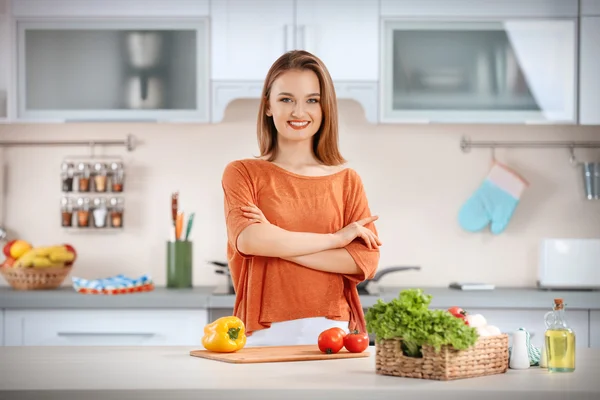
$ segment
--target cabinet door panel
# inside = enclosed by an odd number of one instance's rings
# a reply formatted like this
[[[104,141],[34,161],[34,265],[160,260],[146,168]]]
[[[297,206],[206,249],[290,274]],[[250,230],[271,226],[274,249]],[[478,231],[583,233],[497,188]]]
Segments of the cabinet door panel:
[[[294,48],[294,0],[289,0],[213,0],[211,4],[211,36],[212,44],[211,48],[212,80],[263,80],[273,62],[286,51]]]
[[[600,348],[600,311],[592,310],[590,313],[590,347],[595,348]]]
[[[598,17],[581,17],[581,28],[580,71],[581,75],[580,80],[580,124],[589,125],[587,124],[600,125],[600,16]]]
[[[297,31],[296,47],[313,53],[323,60],[334,80],[377,80],[379,75],[378,67],[379,51],[379,11],[377,1],[351,0],[298,0],[296,13]]]
[[[142,310],[6,310],[6,345],[17,346],[102,346],[106,345],[125,346],[181,345],[200,345],[204,327],[207,322],[207,311],[203,309],[191,310],[153,310],[146,309]]]

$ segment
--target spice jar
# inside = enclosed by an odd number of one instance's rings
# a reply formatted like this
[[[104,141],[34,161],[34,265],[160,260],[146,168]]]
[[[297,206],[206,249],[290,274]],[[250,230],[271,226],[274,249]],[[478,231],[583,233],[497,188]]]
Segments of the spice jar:
[[[77,198],[77,221],[79,227],[89,227],[90,202],[90,198]]]
[[[94,226],[98,228],[102,228],[106,226],[106,219],[108,211],[107,208],[107,203],[105,198],[95,198],[93,202],[93,209],[92,214],[93,216]]]
[[[94,170],[94,184],[96,192],[105,192],[107,189],[107,172],[105,164],[101,163],[95,163],[93,168]]]
[[[78,188],[79,192],[89,192],[90,188],[90,170],[88,164],[83,162],[78,164],[77,168],[78,172]]]
[[[113,162],[110,167],[111,171],[111,192],[122,192],[123,190],[124,171],[123,167],[121,163]]]
[[[123,225],[123,219],[124,203],[123,198],[118,197],[114,197],[110,199],[110,204],[111,212],[110,214],[111,226],[117,228],[121,228]]]
[[[72,163],[63,162],[61,166],[61,170],[62,192],[71,192],[73,189],[73,185],[74,167]]]
[[[61,225],[64,227],[72,227],[73,215],[73,199],[66,197],[62,197],[61,202]]]

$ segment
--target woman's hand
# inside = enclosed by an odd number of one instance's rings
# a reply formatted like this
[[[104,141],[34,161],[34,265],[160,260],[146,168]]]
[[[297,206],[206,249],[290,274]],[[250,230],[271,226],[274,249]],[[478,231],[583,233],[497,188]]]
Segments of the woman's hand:
[[[260,222],[258,223],[270,224],[270,223],[264,215],[262,211],[255,205],[251,203],[247,203],[249,204],[249,206],[245,206],[241,207],[241,208],[243,212],[243,216],[253,221]]]
[[[370,230],[363,226],[378,219],[378,216],[371,216],[352,223],[351,223],[334,234],[339,241],[340,245],[339,247],[344,247],[350,243],[356,238],[361,237],[369,249],[377,248],[382,244],[377,236]]]

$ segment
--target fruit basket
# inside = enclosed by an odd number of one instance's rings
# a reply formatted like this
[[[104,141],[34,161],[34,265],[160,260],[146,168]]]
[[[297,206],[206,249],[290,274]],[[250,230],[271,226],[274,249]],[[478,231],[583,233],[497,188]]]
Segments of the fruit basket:
[[[508,334],[479,337],[475,345],[465,350],[457,350],[447,345],[442,346],[438,353],[431,346],[423,345],[422,350],[422,357],[410,357],[403,354],[401,339],[384,339],[376,341],[376,374],[435,380],[450,380],[505,373],[508,369],[509,354],[508,349]]]
[[[3,252],[6,258],[0,267],[0,273],[13,289],[20,290],[33,290],[56,289],[61,285],[72,270],[77,254],[73,246],[66,244],[53,246],[35,247],[23,240],[15,240],[10,242],[4,247]]]
[[[3,266],[0,269],[0,273],[13,289],[18,290],[32,290],[55,289],[61,285],[72,270],[72,266],[49,268],[18,268]]]

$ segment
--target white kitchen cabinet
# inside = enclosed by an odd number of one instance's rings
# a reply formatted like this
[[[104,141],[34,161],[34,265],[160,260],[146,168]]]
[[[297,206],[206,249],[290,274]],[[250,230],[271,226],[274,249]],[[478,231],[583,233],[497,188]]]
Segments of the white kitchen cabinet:
[[[579,117],[581,125],[600,125],[600,20],[600,16],[591,17],[583,16],[580,21],[581,38],[580,49],[580,110]]]
[[[600,348],[600,311],[596,310],[590,310],[590,330],[589,328],[590,335],[590,347],[595,348]]]
[[[379,15],[378,2],[357,0],[263,0],[250,2],[241,0],[212,0],[211,5],[211,40],[212,122],[221,122],[226,107],[231,101],[241,98],[260,98],[266,74],[273,62],[287,51],[294,49],[304,49],[313,53],[324,61],[334,81],[338,98],[356,100],[363,106],[367,120],[375,122],[377,118],[378,100],[378,67]]]
[[[495,17],[470,19],[445,17],[435,18],[427,16],[418,18],[384,18],[381,53],[382,65],[380,118],[382,122],[498,123],[573,124],[577,122],[576,102],[577,84],[577,18],[509,18]]]
[[[208,18],[180,19],[113,19],[109,20],[53,19],[39,20],[18,19],[17,26],[18,69],[17,76],[18,119],[23,120],[103,120],[164,121],[191,120],[205,122],[209,120],[209,69]]]
[[[236,0],[212,0],[211,5],[211,63],[212,67],[211,76],[213,80],[237,81],[254,80],[263,81],[272,63],[283,53],[294,48],[294,0],[260,0],[256,1]]]
[[[581,15],[584,16],[600,16],[600,1],[596,0],[581,0]]]
[[[320,57],[326,65],[334,81],[377,81],[379,76],[378,61],[379,49],[377,45],[379,41],[379,10],[375,1],[353,0],[297,0],[296,7],[296,48],[306,50]]]
[[[181,17],[203,17],[209,15],[209,0],[8,0],[13,2],[13,14],[17,17],[40,17],[44,18],[51,17]]]
[[[465,18],[482,17],[486,18],[511,17],[523,18],[530,17],[540,18],[567,17],[578,17],[578,0],[507,0],[485,1],[459,0],[381,0],[381,17],[437,17],[448,18],[452,17]],[[597,0],[582,0],[585,1],[594,2]]]
[[[551,310],[537,309],[475,309],[471,308],[467,311],[471,314],[482,314],[486,319],[489,325],[497,326],[502,332],[510,335],[521,327],[527,330],[531,335],[531,343],[537,347],[541,347],[544,342],[544,334],[546,329],[544,319],[545,314]],[[568,323],[575,333],[576,337],[576,347],[590,347],[589,324],[589,310],[567,310],[565,314]]]
[[[10,346],[180,346],[200,346],[203,330],[208,320],[206,309],[146,309],[104,310],[91,309],[83,310],[5,310],[5,345]]]
[[[6,121],[9,116],[9,100],[11,97],[9,94],[11,90],[10,85],[11,79],[10,81],[11,62],[13,59],[11,55],[10,4],[9,0],[0,0],[0,121]]]

